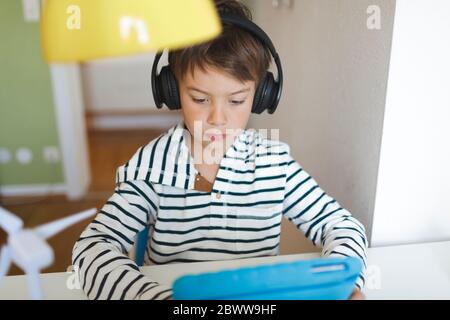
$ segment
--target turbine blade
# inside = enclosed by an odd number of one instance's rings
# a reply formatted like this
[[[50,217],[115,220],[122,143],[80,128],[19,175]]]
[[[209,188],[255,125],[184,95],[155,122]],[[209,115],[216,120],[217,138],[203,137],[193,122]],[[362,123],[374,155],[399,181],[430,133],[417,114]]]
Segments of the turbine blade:
[[[97,211],[96,207],[86,210],[68,217],[53,221],[35,228],[34,231],[38,233],[41,237],[45,239],[49,238],[65,229],[70,226],[76,223],[94,215]]]
[[[23,226],[23,221],[18,217],[4,208],[0,206],[0,226],[10,235],[16,232],[22,228]]]

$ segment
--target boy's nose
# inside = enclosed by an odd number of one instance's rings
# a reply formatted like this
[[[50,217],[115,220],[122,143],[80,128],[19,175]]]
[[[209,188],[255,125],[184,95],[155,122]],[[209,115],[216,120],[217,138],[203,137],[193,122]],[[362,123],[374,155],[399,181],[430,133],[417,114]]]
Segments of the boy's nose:
[[[222,108],[218,107],[213,107],[208,117],[208,122],[210,125],[217,126],[221,126],[225,125],[227,121],[226,116]]]

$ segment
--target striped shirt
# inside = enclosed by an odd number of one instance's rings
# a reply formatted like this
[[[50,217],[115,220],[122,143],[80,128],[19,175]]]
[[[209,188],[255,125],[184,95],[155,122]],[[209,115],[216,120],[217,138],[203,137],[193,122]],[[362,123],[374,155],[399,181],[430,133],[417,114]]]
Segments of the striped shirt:
[[[148,264],[158,264],[232,259],[274,255],[278,254],[282,216],[286,217],[315,245],[321,247],[323,256],[352,256],[360,258],[366,267],[367,240],[364,226],[321,189],[316,182],[290,155],[288,144],[265,138],[254,130],[245,130],[237,136],[222,158],[211,192],[197,191],[194,187],[197,172],[186,141],[186,131],[182,120],[180,123],[138,150],[126,164],[118,168],[115,192],[80,236],[73,249],[73,264],[77,266],[82,287],[89,299],[166,299],[172,296],[171,287],[157,282],[142,274],[128,255],[135,242],[137,233],[150,226],[149,238],[145,259]],[[359,278],[356,285],[361,289],[364,284],[364,271]]]

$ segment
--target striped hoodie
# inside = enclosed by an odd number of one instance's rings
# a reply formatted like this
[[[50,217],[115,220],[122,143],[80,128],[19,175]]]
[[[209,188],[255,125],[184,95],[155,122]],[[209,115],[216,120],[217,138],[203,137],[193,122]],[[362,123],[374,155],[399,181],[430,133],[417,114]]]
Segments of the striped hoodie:
[[[353,256],[361,259],[365,270],[367,243],[364,226],[321,189],[316,182],[290,155],[288,145],[279,141],[269,140],[254,130],[245,130],[237,136],[222,158],[211,192],[195,190],[195,180],[198,174],[188,147],[184,122],[180,123],[139,149],[131,159],[117,170],[115,191],[94,219],[83,232],[73,248],[72,262],[78,269],[81,286],[89,299],[170,299],[172,294],[171,287],[157,282],[142,274],[134,261],[129,258],[129,253],[134,245],[137,234],[149,225],[148,243],[145,259],[147,264],[161,264],[233,259],[277,255],[279,250],[281,223],[283,215],[298,228],[313,244],[322,248],[322,255],[332,257]],[[359,278],[356,285],[361,289],[364,284],[364,271]]]

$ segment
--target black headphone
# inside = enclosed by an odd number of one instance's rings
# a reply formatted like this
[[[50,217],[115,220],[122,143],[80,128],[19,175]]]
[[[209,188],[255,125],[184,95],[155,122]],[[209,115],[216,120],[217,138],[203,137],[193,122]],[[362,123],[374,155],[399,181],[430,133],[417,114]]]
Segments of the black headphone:
[[[269,114],[274,113],[281,97],[283,82],[283,74],[280,59],[271,40],[265,32],[258,26],[250,20],[241,17],[224,14],[220,15],[222,23],[229,23],[249,32],[262,42],[270,51],[277,67],[278,79],[276,82],[272,73],[267,71],[256,89],[252,107],[252,113],[260,114],[267,109]],[[163,66],[158,76],[156,73],[158,64],[163,52],[158,52],[155,57],[152,69],[151,80],[153,96],[157,108],[162,108],[162,103],[166,104],[169,109],[174,110],[181,108],[178,85],[175,75],[172,72],[169,65]]]

